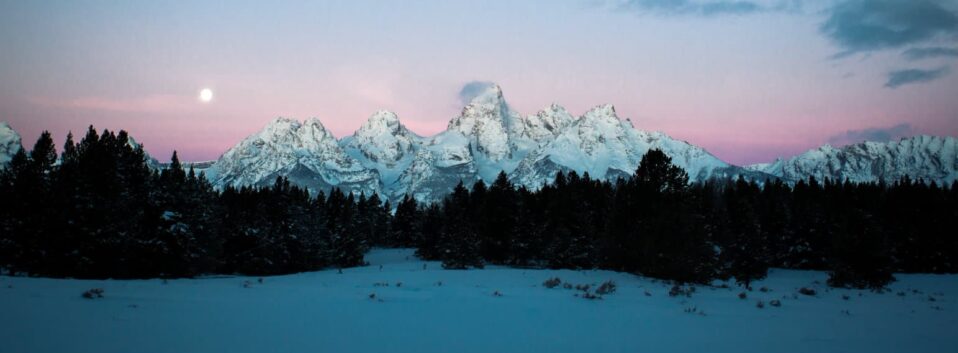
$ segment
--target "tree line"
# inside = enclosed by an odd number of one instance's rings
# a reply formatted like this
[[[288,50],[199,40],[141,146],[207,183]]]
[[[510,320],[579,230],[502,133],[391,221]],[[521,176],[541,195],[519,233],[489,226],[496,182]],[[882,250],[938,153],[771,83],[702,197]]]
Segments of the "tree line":
[[[632,176],[606,182],[572,172],[558,172],[554,182],[536,191],[514,186],[503,172],[490,186],[480,180],[468,187],[462,182],[439,204],[421,204],[407,195],[394,207],[376,195],[344,193],[336,189],[312,195],[279,176],[273,186],[214,189],[203,176],[183,168],[174,151],[171,165],[161,171],[151,169],[141,148],[131,142],[126,132],[95,131],[92,127],[78,144],[69,136],[58,157],[49,133],[43,133],[30,153],[21,149],[0,176],[0,266],[10,273],[60,277],[103,278],[185,277],[212,273],[277,274],[363,265],[363,254],[371,247],[415,247],[420,258],[440,261],[449,269],[480,268],[487,264],[534,268],[609,269],[687,283],[707,283],[713,280],[733,278],[744,286],[765,276],[769,267],[829,270],[831,286],[880,288],[893,280],[892,272],[952,273],[958,271],[958,240],[946,221],[958,218],[958,185],[944,186],[906,178],[892,182],[859,183],[809,179],[790,186],[780,181],[714,180],[690,184],[686,173],[659,150],[649,150]]]

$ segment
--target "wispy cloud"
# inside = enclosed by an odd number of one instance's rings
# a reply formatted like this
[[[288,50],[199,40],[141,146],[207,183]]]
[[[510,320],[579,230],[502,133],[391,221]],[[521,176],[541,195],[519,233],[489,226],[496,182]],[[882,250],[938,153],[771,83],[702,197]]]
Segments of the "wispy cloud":
[[[666,15],[695,15],[708,16],[731,15],[742,15],[784,8],[781,6],[771,7],[767,7],[753,1],[741,0],[705,0],[701,1],[685,0],[627,0],[618,2],[616,8],[621,10]]]
[[[857,143],[865,141],[869,141],[884,142],[911,136],[915,133],[915,129],[908,123],[902,123],[894,126],[879,128],[881,127],[868,128],[857,130],[850,130],[833,136],[828,139],[828,143],[836,146],[840,146]]]
[[[958,57],[958,48],[940,47],[924,47],[922,48],[912,48],[907,50],[902,53],[904,57],[910,60],[917,60],[940,57],[949,57],[954,58]]]
[[[939,79],[949,73],[948,67],[940,67],[942,68],[928,70],[922,69],[909,69],[897,70],[889,72],[887,81],[884,87],[894,89],[904,85],[930,82]]]
[[[862,52],[897,48],[925,42],[940,36],[958,35],[958,16],[943,5],[941,0],[847,0],[827,10],[828,18],[819,28],[822,33],[843,50],[836,57]]]

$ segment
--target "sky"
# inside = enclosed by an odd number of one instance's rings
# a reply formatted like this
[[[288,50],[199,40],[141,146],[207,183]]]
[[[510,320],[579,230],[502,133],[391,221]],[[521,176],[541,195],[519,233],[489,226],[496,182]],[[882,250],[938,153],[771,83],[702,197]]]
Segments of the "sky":
[[[185,161],[212,160],[278,116],[301,119],[317,117],[338,137],[350,135],[376,110],[391,109],[414,132],[426,136],[441,132],[462,107],[460,93],[481,82],[499,83],[511,108],[528,115],[556,102],[577,116],[598,104],[611,103],[639,129],[660,131],[700,146],[732,164],[750,164],[791,156],[823,144],[841,145],[866,140],[885,141],[918,134],[958,136],[958,0],[693,0],[363,1],[94,1],[0,0],[0,119],[21,133],[28,148],[43,129],[61,141],[69,130],[79,135],[91,124],[100,129],[127,130],[156,158],[167,161],[174,148]],[[215,92],[211,102],[203,102],[197,98],[204,87]]]

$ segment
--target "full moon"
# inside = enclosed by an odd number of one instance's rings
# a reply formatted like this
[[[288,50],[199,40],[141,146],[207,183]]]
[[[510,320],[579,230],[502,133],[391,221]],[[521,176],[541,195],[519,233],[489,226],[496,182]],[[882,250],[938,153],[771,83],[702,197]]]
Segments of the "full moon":
[[[208,88],[205,88],[200,91],[199,98],[202,102],[209,102],[213,99],[213,94],[212,90]]]

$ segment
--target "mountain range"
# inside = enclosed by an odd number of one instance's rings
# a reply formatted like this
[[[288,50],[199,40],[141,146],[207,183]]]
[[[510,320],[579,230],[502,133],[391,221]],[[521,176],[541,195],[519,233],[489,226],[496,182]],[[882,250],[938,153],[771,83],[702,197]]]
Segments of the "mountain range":
[[[612,105],[598,105],[577,118],[559,105],[553,104],[532,115],[521,115],[508,105],[499,86],[491,85],[470,100],[459,114],[450,120],[445,131],[430,137],[419,136],[405,127],[394,112],[377,111],[352,135],[337,140],[315,117],[302,122],[286,118],[277,118],[224,153],[217,161],[195,164],[216,187],[271,185],[277,176],[287,176],[292,182],[314,191],[338,188],[353,192],[376,193],[394,201],[408,194],[423,202],[434,202],[445,196],[461,181],[469,185],[480,179],[489,184],[503,171],[514,184],[536,189],[552,181],[558,172],[576,171],[604,181],[633,174],[642,157],[649,149],[660,149],[671,157],[674,163],[687,171],[692,181],[743,176],[755,180],[779,178],[792,183],[810,176],[860,182],[883,180],[894,181],[905,175],[947,185],[958,179],[958,139],[951,137],[917,136],[890,142],[864,142],[837,148],[826,145],[791,158],[742,167],[726,163],[702,148],[661,133],[636,129],[630,120],[620,118]],[[6,123],[0,123],[0,164],[6,163],[20,145],[20,138]]]

